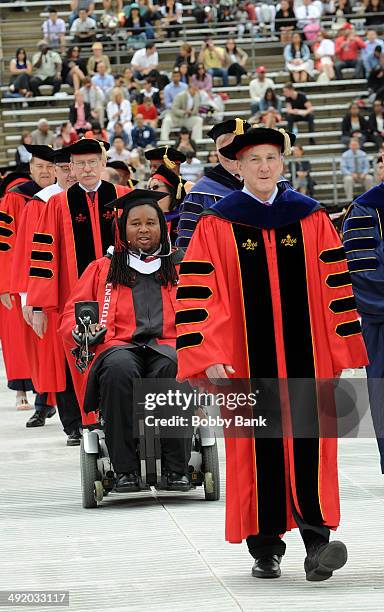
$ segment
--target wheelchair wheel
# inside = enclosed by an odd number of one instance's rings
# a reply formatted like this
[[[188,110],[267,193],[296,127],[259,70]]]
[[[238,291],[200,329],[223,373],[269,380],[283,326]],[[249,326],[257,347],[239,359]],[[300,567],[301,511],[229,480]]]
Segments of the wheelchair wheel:
[[[84,447],[83,439],[81,440],[80,455],[81,478],[82,498],[82,504],[83,508],[94,508],[98,506],[97,498],[100,502],[100,491],[95,488],[95,483],[100,481],[100,475],[97,469],[97,454],[89,454],[85,452]]]
[[[203,446],[201,447],[203,462],[204,481],[205,499],[208,501],[216,501],[220,499],[220,479],[217,441],[213,446]]]

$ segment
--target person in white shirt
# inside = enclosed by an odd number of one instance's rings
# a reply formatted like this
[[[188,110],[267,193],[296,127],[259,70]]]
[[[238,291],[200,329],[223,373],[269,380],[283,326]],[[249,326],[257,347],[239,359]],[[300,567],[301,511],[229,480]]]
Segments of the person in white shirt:
[[[141,80],[149,76],[155,76],[159,73],[157,71],[159,60],[155,44],[152,42],[148,42],[143,49],[140,49],[135,52],[132,58],[131,63],[134,78]]]
[[[299,30],[303,30],[305,26],[316,23],[316,24],[320,25],[320,20],[321,12],[318,7],[316,3],[312,2],[312,0],[303,0],[302,6],[295,7],[295,13],[297,20],[297,26]]]
[[[261,99],[264,98],[266,91],[270,88],[274,89],[275,85],[272,79],[266,76],[266,70],[264,66],[259,66],[256,70],[256,78],[252,79],[249,85],[249,89],[251,101],[251,111],[254,116],[259,110],[259,104]]]
[[[85,9],[79,9],[79,16],[73,23],[70,30],[70,33],[76,43],[84,42],[88,42],[94,39],[95,37],[97,25],[94,19],[88,17]]]
[[[112,93],[111,100],[107,105],[107,114],[108,120],[107,129],[110,134],[114,131],[115,122],[118,122],[122,124],[125,132],[130,137],[132,126],[132,115],[130,102],[123,97],[122,91],[118,88],[114,88]]]
[[[109,150],[108,155],[109,161],[118,161],[129,162],[131,157],[130,152],[126,149],[124,141],[121,136],[115,136],[113,140],[111,149]]]
[[[186,157],[186,161],[180,165],[180,174],[183,179],[187,181],[194,183],[203,175],[204,169],[203,163],[196,157],[192,151],[185,152]]]
[[[105,97],[103,92],[100,87],[99,87],[93,83],[91,77],[88,76],[83,79],[83,87],[80,88],[80,91],[83,95],[84,101],[90,105],[91,109],[91,113],[94,119],[104,128],[104,111]]]
[[[316,42],[312,48],[316,62],[316,68],[320,73],[317,80],[320,82],[328,82],[335,77],[334,67],[335,47],[334,41],[329,38],[326,30],[320,31]]]

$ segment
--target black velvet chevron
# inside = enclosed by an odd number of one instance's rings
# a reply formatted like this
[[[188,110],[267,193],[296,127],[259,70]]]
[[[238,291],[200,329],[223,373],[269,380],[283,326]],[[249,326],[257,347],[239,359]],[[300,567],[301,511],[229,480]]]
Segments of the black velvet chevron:
[[[346,253],[354,251],[367,250],[372,250],[376,248],[377,242],[375,238],[371,237],[361,237],[349,239],[344,241],[344,246]]]
[[[373,217],[371,216],[363,216],[361,217],[351,217],[346,220],[344,226],[344,233],[351,230],[364,229],[374,228]]]
[[[356,303],[354,295],[343,298],[336,299],[331,301],[329,305],[329,309],[336,314],[350,311],[356,309]]]
[[[336,332],[339,336],[346,337],[357,334],[361,333],[361,328],[359,320],[354,320],[354,321],[342,323],[336,326]]]
[[[206,309],[196,308],[192,308],[194,309],[183,310],[176,312],[175,324],[177,325],[182,324],[186,324],[204,322],[208,317],[208,312]]]
[[[206,286],[189,285],[187,286],[181,286],[177,288],[176,295],[176,300],[191,299],[206,300],[212,295],[212,291],[210,287]]]
[[[209,275],[214,271],[214,267],[212,263],[207,261],[184,261],[181,265],[179,275]]]
[[[176,343],[176,350],[178,350],[189,347],[197,346],[202,343],[204,338],[201,332],[192,332],[188,333],[178,336]]]
[[[340,262],[346,259],[345,249],[341,246],[340,247],[326,250],[321,252],[319,259],[324,263],[328,263],[327,264]]]
[[[351,280],[350,275],[348,271],[343,272],[335,273],[327,275],[326,282],[327,286],[331,288],[339,288],[349,284],[351,284]]]
[[[349,271],[352,273],[357,272],[362,272],[372,270],[376,270],[379,264],[375,257],[369,257],[365,258],[361,258],[351,259],[348,262]]]
[[[6,224],[10,224],[13,220],[13,217],[12,217],[3,211],[0,211],[0,221]]]

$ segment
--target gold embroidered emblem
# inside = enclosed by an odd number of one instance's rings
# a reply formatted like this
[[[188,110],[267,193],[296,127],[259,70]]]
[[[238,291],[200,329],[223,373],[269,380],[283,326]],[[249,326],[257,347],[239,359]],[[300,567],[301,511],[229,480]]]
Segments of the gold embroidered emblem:
[[[254,243],[250,238],[249,240],[248,238],[246,242],[242,243],[242,247],[246,249],[247,250],[255,250],[255,249],[258,245],[259,244],[255,241]]]
[[[297,238],[292,238],[290,234],[287,234],[287,236],[285,238],[281,239],[281,244],[285,246],[290,246],[290,247],[294,246],[297,242]]]

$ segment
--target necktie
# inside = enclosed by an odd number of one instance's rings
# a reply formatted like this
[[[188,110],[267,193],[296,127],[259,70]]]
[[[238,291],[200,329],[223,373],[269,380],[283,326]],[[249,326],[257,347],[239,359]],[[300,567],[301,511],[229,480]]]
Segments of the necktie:
[[[88,192],[87,192],[90,199],[92,203],[94,203],[96,192],[94,191],[90,191]]]
[[[354,172],[357,174],[359,174],[359,162],[358,157],[356,152],[354,152],[354,158],[353,156],[354,162]]]

